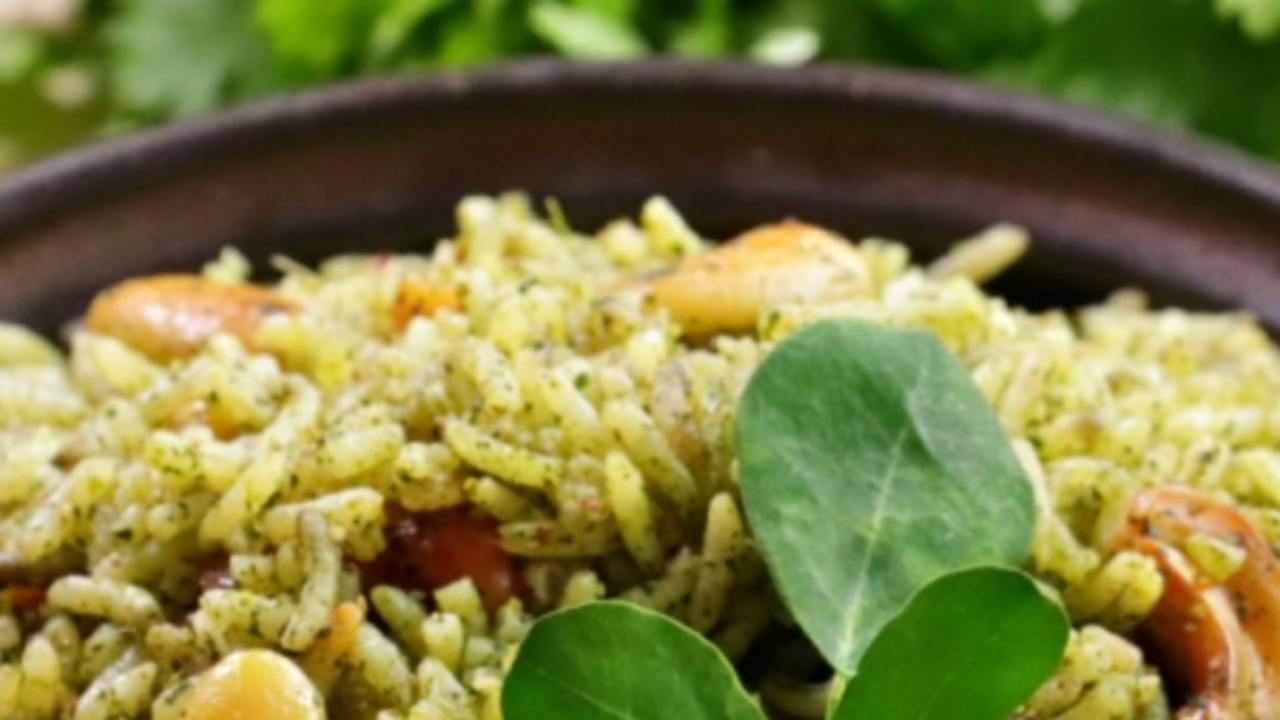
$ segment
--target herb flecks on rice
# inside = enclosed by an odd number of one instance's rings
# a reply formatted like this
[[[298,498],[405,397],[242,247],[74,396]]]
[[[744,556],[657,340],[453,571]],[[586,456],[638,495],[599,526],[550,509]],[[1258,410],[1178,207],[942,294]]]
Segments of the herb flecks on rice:
[[[339,256],[313,271],[280,259],[281,280],[269,289],[246,284],[247,264],[230,252],[198,276],[132,284],[103,296],[63,357],[51,344],[14,325],[0,325],[0,715],[8,718],[181,717],[190,697],[218,697],[218,683],[261,665],[286,686],[305,679],[299,707],[336,718],[497,720],[503,674],[536,615],[605,597],[620,598],[672,616],[708,635],[731,659],[741,659],[768,627],[788,625],[741,514],[732,441],[735,406],[746,381],[773,344],[815,320],[841,316],[933,331],[960,360],[999,415],[1036,490],[1037,525],[1028,569],[1060,593],[1076,625],[1063,666],[1023,709],[1032,718],[1164,718],[1170,713],[1160,677],[1130,637],[1165,596],[1171,570],[1149,543],[1116,541],[1134,498],[1154,487],[1181,484],[1229,505],[1272,545],[1280,541],[1280,355],[1252,318],[1150,310],[1131,292],[1073,315],[1028,313],[984,293],[977,284],[1015,260],[1027,243],[1020,231],[999,227],[925,269],[911,265],[902,245],[876,238],[851,245],[820,229],[793,223],[759,229],[717,254],[661,199],[644,206],[639,222],[617,221],[590,238],[539,219],[523,197],[469,198],[458,209],[460,232],[425,256]],[[1231,536],[1201,528],[1175,543],[1196,582],[1231,582],[1259,559]],[[147,321],[130,314],[175,291],[178,304]],[[765,691],[767,702],[803,709],[812,698]],[[452,552],[455,535],[482,552]],[[192,334],[170,335],[184,321],[200,324]]]

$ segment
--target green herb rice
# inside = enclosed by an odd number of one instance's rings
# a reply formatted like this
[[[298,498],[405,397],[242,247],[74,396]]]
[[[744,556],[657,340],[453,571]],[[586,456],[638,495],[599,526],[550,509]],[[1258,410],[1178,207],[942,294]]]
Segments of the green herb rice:
[[[997,226],[928,266],[913,265],[905,246],[877,238],[851,244],[798,222],[769,226],[717,251],[660,198],[589,236],[539,217],[525,196],[469,197],[458,206],[458,232],[421,256],[341,256],[313,270],[281,258],[271,288],[248,286],[249,263],[229,250],[194,277],[148,279],[103,293],[62,349],[16,325],[0,324],[0,718],[224,719],[232,707],[244,718],[390,720],[893,718],[1165,720],[1190,702],[1238,717],[1269,716],[1277,638],[1269,625],[1280,514],[1280,353],[1248,315],[1154,311],[1132,290],[1080,311],[1031,313],[985,293],[978,284],[1017,259],[1027,244],[1020,230]],[[1168,644],[1192,665],[1239,661],[1240,674],[1197,687],[1168,662]],[[1219,648],[1168,632],[1192,620],[1225,633]],[[339,51],[314,39],[297,49],[322,60]],[[225,332],[182,334],[194,316]]]

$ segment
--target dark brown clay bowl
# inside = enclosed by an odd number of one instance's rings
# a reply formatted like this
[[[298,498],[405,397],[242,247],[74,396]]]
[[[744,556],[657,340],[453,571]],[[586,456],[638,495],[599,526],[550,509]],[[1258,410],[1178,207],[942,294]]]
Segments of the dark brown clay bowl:
[[[1280,329],[1280,175],[1218,147],[1041,100],[927,76],[835,66],[786,71],[739,65],[645,64],[597,67],[539,62],[464,74],[442,74],[348,86],[261,104],[214,118],[129,137],[64,156],[0,180],[0,317],[49,330],[76,315],[94,291],[125,276],[198,266],[224,245],[235,245],[256,259],[280,251],[308,261],[338,251],[421,248],[452,229],[452,208],[463,194],[518,189],[559,200],[575,226],[585,229],[636,209],[649,194],[666,194],[708,235],[728,234],[756,223],[792,216],[828,225],[852,236],[874,233],[907,239],[926,257],[946,242],[998,220],[1026,225],[1036,238],[1030,257],[997,288],[1028,305],[1075,304],[1127,284],[1145,287],[1161,302],[1210,308],[1243,307]]]

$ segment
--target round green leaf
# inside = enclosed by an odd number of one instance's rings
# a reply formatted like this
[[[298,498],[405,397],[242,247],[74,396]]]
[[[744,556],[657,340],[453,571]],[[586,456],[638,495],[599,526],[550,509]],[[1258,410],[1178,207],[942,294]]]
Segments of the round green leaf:
[[[1060,664],[1069,633],[1069,621],[1059,604],[1042,593],[1033,580],[1017,570],[987,567],[947,575],[926,586],[873,641],[838,704],[832,720],[882,720],[886,718],[910,718],[914,720],[1005,720],[1039,687]]]
[[[980,564],[1015,565],[1029,552],[1034,516],[1032,489],[995,414],[960,364],[931,333],[893,329],[858,321],[825,321],[805,328],[778,345],[748,384],[737,417],[737,441],[744,508],[768,566],[799,623],[833,666],[850,673],[869,642],[921,587],[945,573]]]
[[[744,692],[731,665],[719,651],[700,635],[663,615],[623,602],[609,601],[585,605],[551,614],[537,621],[525,639],[503,686],[502,710],[505,720],[712,720],[765,720],[761,711]]]

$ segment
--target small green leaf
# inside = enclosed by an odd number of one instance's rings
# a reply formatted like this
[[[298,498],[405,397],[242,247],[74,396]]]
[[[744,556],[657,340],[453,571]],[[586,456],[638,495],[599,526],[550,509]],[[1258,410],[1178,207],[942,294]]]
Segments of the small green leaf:
[[[1280,30],[1280,0],[1214,0],[1215,10],[1219,16],[1236,20],[1244,32],[1252,39],[1259,42],[1273,39]]]
[[[610,601],[587,604],[548,615],[537,621],[528,634],[505,681],[501,698],[503,718],[512,720],[765,720],[762,711],[744,692],[731,665],[713,645],[690,629],[660,614],[626,603]]]
[[[586,10],[622,23],[628,23],[632,21],[635,11],[635,0],[568,0],[568,4],[579,9]]]
[[[290,87],[291,83],[273,59],[267,39],[254,24],[252,0],[135,0],[123,4],[107,23],[106,35],[112,62],[108,67],[117,115],[127,118],[188,116]]]
[[[964,2],[949,0],[874,0],[873,5],[889,25],[911,50],[926,61],[958,69],[967,69],[1008,53],[1022,51],[1035,45],[1051,27],[1053,16],[1062,14],[1064,10],[1051,10],[1042,0],[968,0]]]
[[[832,719],[837,720],[882,720],[886,718],[910,718],[914,720],[1005,720],[1059,667],[1071,626],[1059,603],[1046,596],[1029,576],[1012,569],[983,567],[946,575],[923,588],[900,615],[890,622],[871,644],[854,677],[849,680]]]
[[[531,8],[529,19],[531,27],[537,35],[558,51],[571,58],[583,60],[622,60],[644,56],[648,51],[648,45],[635,29],[613,17],[586,8],[565,6],[550,2],[542,2]]]
[[[480,7],[467,14],[450,18],[446,21],[440,44],[436,51],[434,61],[445,66],[466,66],[489,62],[505,56],[510,51],[505,45],[500,25]]]
[[[820,50],[820,36],[813,28],[797,27],[774,28],[763,35],[748,51],[751,58],[764,64],[784,66],[792,66],[801,65],[814,59]]]
[[[679,56],[698,58],[712,58],[722,56],[730,52],[731,48],[732,22],[731,11],[728,5],[728,0],[698,0],[691,17],[679,23],[673,32],[668,50]]]
[[[368,43],[367,54],[371,63],[375,65],[385,64],[392,56],[409,42],[415,29],[422,24],[448,7],[452,0],[389,0],[378,16],[373,26]]]
[[[1211,2],[1169,2],[1165,0],[1109,0],[1086,3],[1029,54],[991,65],[984,74],[988,79],[1010,83],[1168,126],[1183,127],[1231,139],[1235,143],[1280,158],[1280,124],[1276,120],[1280,97],[1280,42],[1250,42],[1235,24],[1218,19]],[[1133,43],[1133,27],[1162,42]],[[1186,48],[1186,52],[1167,52],[1168,47]]]
[[[921,587],[946,573],[979,564],[1015,565],[1028,554],[1034,513],[1031,487],[993,411],[964,368],[931,333],[893,329],[856,321],[824,321],[801,330],[777,346],[751,378],[738,411],[736,434],[744,507],[763,555],[795,618],[834,667],[851,673],[870,641]]]
[[[369,3],[362,0],[257,0],[256,11],[257,22],[268,34],[276,54],[283,59],[324,77],[336,75],[347,69],[364,45],[375,21],[375,12],[382,3]]]
[[[0,25],[0,83],[12,83],[33,73],[41,64],[48,43],[47,39],[39,34],[29,30],[6,28]]]

